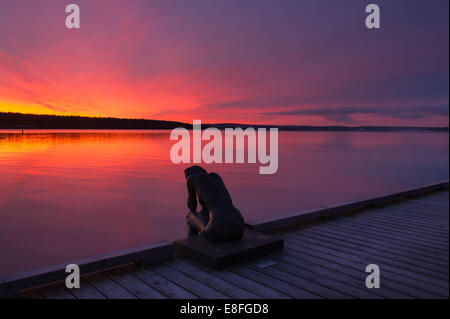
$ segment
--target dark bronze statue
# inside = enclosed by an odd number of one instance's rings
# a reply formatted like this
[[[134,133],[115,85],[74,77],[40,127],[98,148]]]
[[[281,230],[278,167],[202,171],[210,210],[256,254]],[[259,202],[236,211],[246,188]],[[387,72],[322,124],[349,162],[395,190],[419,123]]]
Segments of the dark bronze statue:
[[[192,166],[185,170],[188,192],[188,197],[187,204],[190,211],[186,217],[188,236],[195,236],[200,234],[209,240],[217,242],[222,242],[235,241],[242,238],[244,231],[244,220],[240,212],[233,204],[229,193],[220,176],[215,173],[209,173],[200,166]],[[202,208],[200,212],[197,212],[197,197]]]

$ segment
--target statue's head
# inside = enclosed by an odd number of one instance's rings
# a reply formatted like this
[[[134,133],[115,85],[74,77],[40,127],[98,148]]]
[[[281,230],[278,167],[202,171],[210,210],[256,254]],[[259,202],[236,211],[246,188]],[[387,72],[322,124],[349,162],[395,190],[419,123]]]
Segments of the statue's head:
[[[192,166],[184,170],[184,172],[186,179],[190,176],[195,174],[206,173],[208,172],[200,166]]]

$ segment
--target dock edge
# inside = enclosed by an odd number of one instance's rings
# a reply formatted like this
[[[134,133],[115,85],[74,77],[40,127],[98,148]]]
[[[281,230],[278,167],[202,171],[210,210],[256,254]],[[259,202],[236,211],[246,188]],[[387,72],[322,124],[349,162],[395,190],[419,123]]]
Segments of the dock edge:
[[[172,259],[173,253],[173,247],[170,242],[162,241],[109,253],[63,263],[55,265],[22,272],[15,274],[0,277],[0,298],[14,298],[19,291],[60,281],[64,280],[69,275],[65,271],[67,265],[71,264],[75,264],[79,266],[82,276],[133,263],[152,264]]]
[[[253,222],[247,222],[246,227],[251,230],[268,233],[275,232],[281,228],[293,226],[301,223],[310,221],[319,218],[331,218],[341,214],[358,210],[372,206],[372,207],[376,207],[388,204],[388,203],[404,199],[417,197],[436,191],[447,189],[449,188],[449,180],[443,181],[414,188],[403,191],[380,196],[341,204],[334,206],[324,206],[312,208],[289,214],[275,217]]]

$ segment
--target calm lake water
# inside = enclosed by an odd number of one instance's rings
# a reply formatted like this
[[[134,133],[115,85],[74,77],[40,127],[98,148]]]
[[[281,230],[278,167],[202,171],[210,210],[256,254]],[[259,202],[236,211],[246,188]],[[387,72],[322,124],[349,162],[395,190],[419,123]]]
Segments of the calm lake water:
[[[184,237],[187,194],[183,172],[188,165],[175,165],[170,161],[169,152],[174,142],[169,140],[169,131],[45,131],[20,134],[2,131],[0,138],[0,275],[72,260],[161,240],[171,240]],[[449,137],[447,133],[294,132],[279,132],[279,169],[275,175],[258,175],[259,164],[225,164],[203,165],[207,169],[219,173],[228,187],[234,202],[248,221],[277,216],[323,205],[331,205],[448,179],[449,173]]]

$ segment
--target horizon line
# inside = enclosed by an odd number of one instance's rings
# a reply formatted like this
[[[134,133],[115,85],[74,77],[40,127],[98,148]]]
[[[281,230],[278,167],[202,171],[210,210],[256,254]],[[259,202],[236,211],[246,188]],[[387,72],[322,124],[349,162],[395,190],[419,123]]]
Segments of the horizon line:
[[[420,129],[418,128],[437,129],[449,129],[449,126],[406,126],[384,125],[316,125],[312,125],[286,124],[282,125],[274,124],[253,124],[243,123],[225,122],[220,123],[202,123],[202,125],[208,126],[215,125],[234,125],[251,126],[260,127],[264,126],[275,127],[303,127],[326,128],[336,127],[343,128],[413,128]],[[90,116],[86,115],[66,114],[31,113],[11,112],[0,111],[0,115],[3,114],[29,115],[34,116],[63,117],[71,117],[93,119],[111,119],[120,120],[143,121],[154,121],[165,122],[178,123],[186,125],[191,125],[193,124],[184,122],[171,120],[151,119],[147,118],[131,118],[107,116]]]

